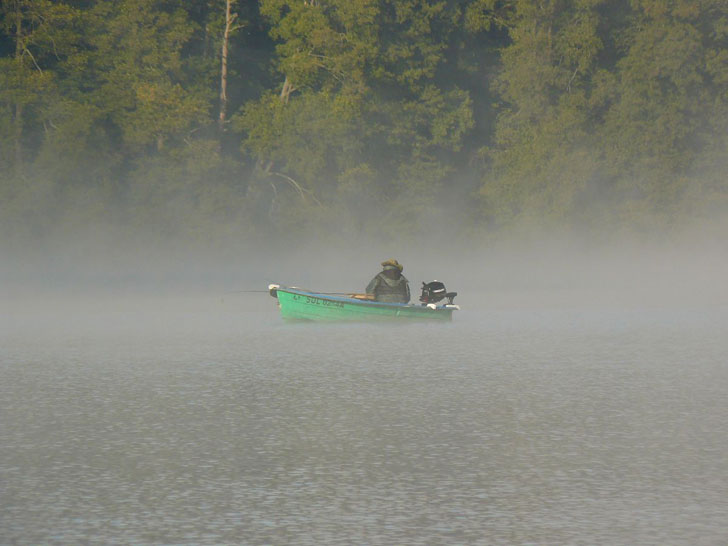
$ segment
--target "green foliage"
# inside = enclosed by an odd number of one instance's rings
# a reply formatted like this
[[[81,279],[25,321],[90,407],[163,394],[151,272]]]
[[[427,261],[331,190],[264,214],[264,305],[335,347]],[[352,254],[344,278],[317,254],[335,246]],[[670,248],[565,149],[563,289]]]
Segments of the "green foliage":
[[[222,51],[226,0],[3,0],[0,9],[0,225],[9,236],[43,238],[95,222],[110,221],[160,241],[172,235],[197,241],[276,234],[286,238],[314,233],[349,237],[421,233],[457,208],[475,226],[493,230],[550,226],[594,227],[629,225],[652,229],[728,208],[728,7],[724,0],[271,0],[232,3],[232,26],[228,29],[227,102],[220,100]],[[224,103],[226,120],[217,124]]]
[[[394,2],[368,0],[297,2],[274,0],[263,2],[261,10],[271,23],[271,35],[278,39],[279,70],[283,84],[280,93],[268,93],[256,103],[247,104],[237,126],[246,133],[245,147],[263,167],[261,174],[283,172],[303,187],[302,198],[310,190],[324,207],[341,206],[341,196],[351,194],[352,173],[366,173],[370,192],[382,194],[396,207],[411,206],[413,196],[419,197],[418,212],[434,204],[448,175],[454,171],[452,163],[474,121],[469,93],[448,82],[437,82],[437,70],[445,65],[447,49],[453,49],[456,25],[463,16],[461,2],[411,0]],[[346,184],[346,189],[338,192],[337,185]],[[290,210],[285,214],[297,214],[301,210]],[[355,186],[361,191],[361,177]],[[404,215],[383,215],[394,219]],[[292,183],[286,190],[296,192]]]
[[[93,68],[98,77],[98,90],[94,95],[95,101],[121,133],[123,144],[138,152],[153,143],[159,151],[169,139],[180,139],[205,120],[209,108],[208,97],[190,90],[184,70],[182,50],[193,34],[194,26],[182,8],[170,2],[166,8],[143,0],[117,0],[113,2],[99,2],[92,13],[95,29],[90,41],[95,50]]]
[[[595,146],[590,134],[594,120],[590,97],[593,90],[592,79],[597,72],[602,40],[599,34],[598,9],[601,3],[595,0],[577,0],[570,2],[516,2],[510,33],[514,42],[502,51],[503,69],[495,85],[505,101],[498,119],[493,146],[487,152],[492,164],[481,193],[487,219],[494,226],[516,220],[558,222],[573,212],[593,173],[589,167],[595,168],[592,150]]]
[[[514,43],[503,51],[503,68],[497,86],[506,102],[500,115],[493,147],[487,151],[492,164],[481,192],[486,216],[497,225],[521,221],[539,223],[589,222],[588,218],[598,218],[603,225],[607,212],[613,223],[658,224],[678,220],[688,194],[697,195],[689,186],[700,183],[694,166],[699,160],[707,170],[705,154],[717,139],[724,142],[725,130],[711,121],[725,118],[720,96],[725,88],[718,83],[726,68],[721,59],[726,43],[719,29],[725,24],[726,5],[710,0],[702,2],[633,2],[628,18],[598,0],[559,2],[518,3],[511,33]],[[619,44],[619,57],[604,64],[604,44]],[[706,70],[712,59],[718,60],[714,71]]]

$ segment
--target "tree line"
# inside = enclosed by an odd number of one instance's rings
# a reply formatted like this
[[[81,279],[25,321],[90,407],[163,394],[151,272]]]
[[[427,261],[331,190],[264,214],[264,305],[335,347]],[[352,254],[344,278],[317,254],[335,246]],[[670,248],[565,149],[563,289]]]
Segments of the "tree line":
[[[195,239],[316,236],[407,235],[453,225],[470,234],[490,234],[520,227],[535,229],[563,226],[587,230],[662,229],[728,209],[728,3],[719,0],[1,0],[0,15],[0,225],[7,239],[26,240],[103,224],[142,231],[146,237]]]

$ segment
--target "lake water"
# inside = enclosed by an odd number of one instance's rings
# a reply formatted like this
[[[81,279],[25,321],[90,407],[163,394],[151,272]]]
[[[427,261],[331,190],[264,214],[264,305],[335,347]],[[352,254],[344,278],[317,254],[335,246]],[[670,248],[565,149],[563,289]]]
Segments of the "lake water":
[[[160,300],[144,305],[125,300],[0,311],[0,544],[568,544],[726,544],[728,540],[728,311],[727,307],[521,306],[462,310],[451,324],[363,325],[282,324],[272,299],[251,310],[238,299],[191,299],[183,303]]]

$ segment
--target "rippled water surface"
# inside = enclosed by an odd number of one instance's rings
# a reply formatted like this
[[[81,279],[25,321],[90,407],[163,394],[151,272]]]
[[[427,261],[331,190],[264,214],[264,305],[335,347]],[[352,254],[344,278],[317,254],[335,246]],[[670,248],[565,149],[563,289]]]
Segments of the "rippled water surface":
[[[5,544],[289,544],[515,544],[726,544],[728,527],[728,310],[720,307],[693,309],[505,308],[461,311],[452,324],[366,325],[285,325],[272,304],[251,313],[233,302],[190,302],[185,305],[101,305],[2,315],[0,329],[0,543]]]

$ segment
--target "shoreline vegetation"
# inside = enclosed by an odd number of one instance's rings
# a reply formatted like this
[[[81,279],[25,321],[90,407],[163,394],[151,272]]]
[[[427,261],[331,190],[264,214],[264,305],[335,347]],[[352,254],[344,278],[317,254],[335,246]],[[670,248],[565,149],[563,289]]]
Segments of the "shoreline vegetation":
[[[625,236],[668,238],[687,226],[725,226],[728,192],[728,11],[725,0],[566,0],[262,0],[256,3],[231,0],[6,0],[0,6],[0,220],[3,245],[9,249],[45,248],[57,240],[102,241],[106,244],[215,247],[278,241],[282,246],[313,238],[319,241],[458,239],[487,242],[508,234],[537,234],[546,231],[591,234],[598,239]]]

